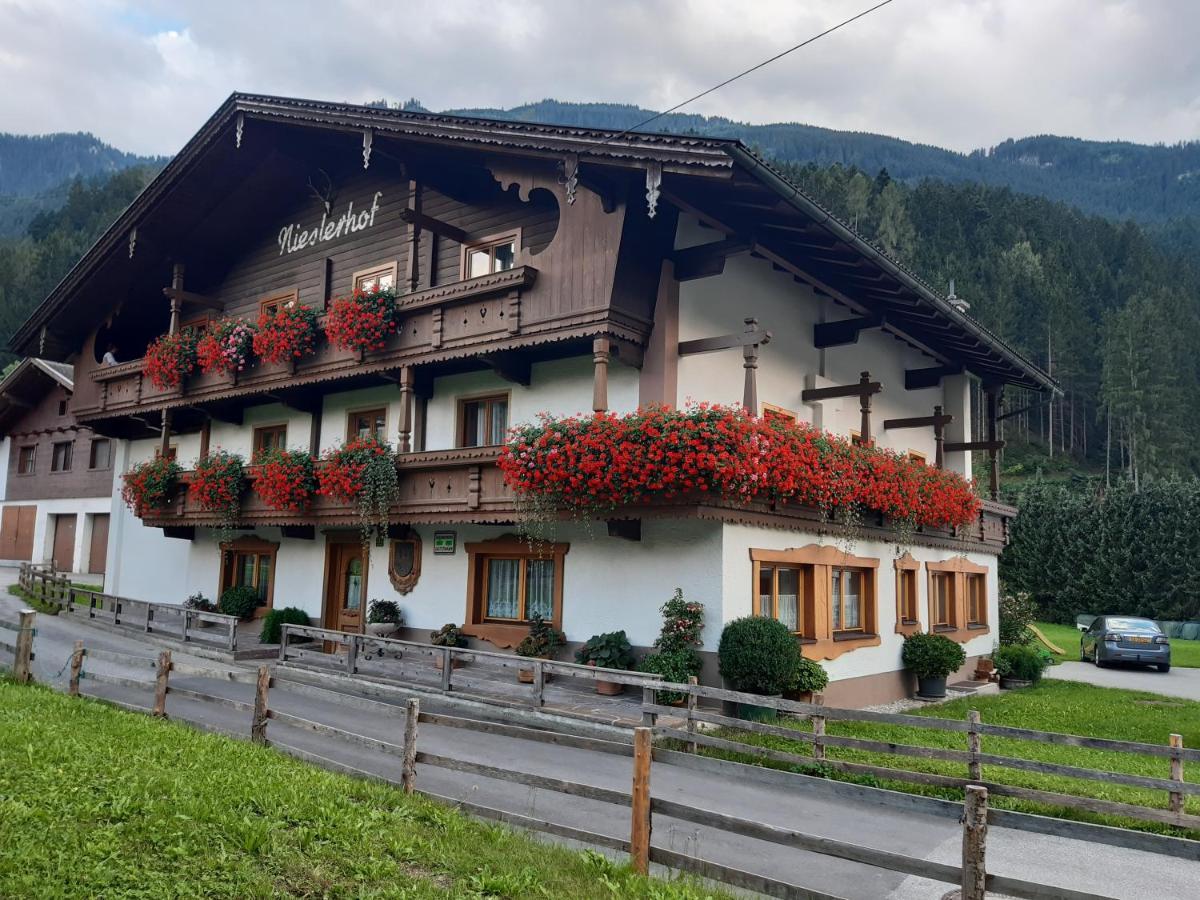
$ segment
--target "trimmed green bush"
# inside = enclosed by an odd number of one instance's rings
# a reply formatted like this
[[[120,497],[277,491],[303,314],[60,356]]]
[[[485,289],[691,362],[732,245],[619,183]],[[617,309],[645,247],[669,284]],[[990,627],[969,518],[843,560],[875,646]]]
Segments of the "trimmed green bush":
[[[575,656],[577,663],[586,664],[594,663],[598,667],[627,670],[634,667],[633,649],[624,630],[619,631],[594,635],[577,650]]]
[[[914,673],[918,678],[927,679],[944,678],[957,671],[965,662],[966,656],[962,646],[943,635],[922,633],[916,633],[905,638],[902,650],[902,661],[905,667]]]
[[[1043,673],[1049,662],[1036,647],[1027,645],[1009,645],[998,648],[993,655],[996,671],[1003,677],[1025,680],[1036,683],[1041,680]]]
[[[697,653],[689,648],[684,648],[647,654],[638,666],[638,670],[643,672],[662,675],[665,681],[675,684],[686,684],[690,676],[698,677],[702,668],[702,663]],[[677,702],[685,698],[684,694],[668,691],[658,691],[656,695],[658,703],[668,704]]]
[[[799,660],[792,684],[788,687],[788,693],[816,693],[825,689],[829,680],[828,675],[824,667],[817,662],[801,656]]]
[[[774,695],[781,694],[795,684],[800,665],[801,655],[795,636],[777,619],[759,616],[748,616],[729,622],[723,630],[718,649],[720,674],[737,690],[755,694]]]
[[[260,597],[257,589],[251,586],[243,585],[236,585],[226,589],[219,598],[218,606],[221,613],[238,617],[240,619],[248,619],[253,616],[259,604]]]
[[[283,624],[310,625],[309,616],[303,610],[293,607],[279,609],[273,609],[267,612],[263,619],[262,629],[260,633],[260,643],[267,644],[276,644],[281,642],[282,628]]]

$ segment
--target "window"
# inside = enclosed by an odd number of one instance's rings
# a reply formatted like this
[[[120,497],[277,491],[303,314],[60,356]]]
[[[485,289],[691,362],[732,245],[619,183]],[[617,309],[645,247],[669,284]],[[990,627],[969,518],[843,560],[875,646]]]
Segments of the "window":
[[[298,291],[294,288],[289,290],[267,296],[259,301],[259,308],[260,314],[274,314],[282,305],[298,300]]]
[[[897,599],[898,619],[901,624],[914,624],[918,622],[917,574],[915,569],[900,569],[897,576]]]
[[[459,401],[459,447],[475,447],[499,445],[504,443],[508,427],[508,394]]]
[[[781,420],[791,422],[797,421],[798,417],[794,411],[763,402],[762,407],[762,418],[769,420]]]
[[[907,455],[910,461],[923,464],[926,464],[927,460],[925,454],[914,450],[910,450]]]
[[[58,416],[65,416],[67,413],[67,408],[68,404],[66,399],[58,401]]]
[[[253,459],[256,459],[266,452],[272,450],[281,450],[286,449],[286,436],[287,428],[286,424],[256,427],[253,431],[252,442]]]
[[[758,568],[758,615],[778,619],[792,632],[803,637],[812,637],[811,621],[812,587],[812,566],[773,564],[761,564]]]
[[[393,262],[382,266],[355,272],[352,277],[352,285],[354,290],[367,291],[377,289],[386,289],[395,287],[397,271],[397,264]]]
[[[953,572],[934,572],[931,579],[932,599],[932,623],[935,629],[955,629],[956,610],[955,595],[955,577]]]
[[[273,579],[278,545],[255,537],[243,537],[222,546],[221,592],[232,586],[250,586],[258,591],[260,608],[271,607],[273,600]]]
[[[861,432],[853,430],[850,433],[850,441],[853,446],[859,447],[864,446],[864,443]]]
[[[172,444],[167,447],[166,458],[173,461],[177,460],[178,449],[177,446]],[[154,455],[156,460],[163,456],[161,447],[156,447]]]
[[[36,454],[36,445],[29,445],[20,447],[18,455],[18,474],[27,475],[34,474],[35,470]]]
[[[503,647],[515,646],[527,632],[528,623],[536,614],[561,629],[564,564],[569,545],[563,543],[529,542],[514,535],[506,535],[492,540],[467,544],[469,593],[466,629],[468,634],[483,638]]]
[[[72,466],[73,448],[73,442],[55,442],[52,446],[52,457],[51,472],[63,472],[70,471]]]
[[[111,463],[111,445],[108,439],[101,438],[91,440],[89,451],[89,469],[106,469],[110,467]]]
[[[386,408],[379,408],[352,412],[348,414],[347,440],[374,436],[381,441],[386,440]]]
[[[987,606],[986,575],[969,573],[965,577],[967,604],[967,622],[969,626],[984,625],[987,620]]]
[[[389,559],[389,577],[394,588],[401,594],[407,594],[414,588],[420,576],[421,560],[421,541],[418,535],[410,530],[404,537],[392,541]]]
[[[476,243],[464,246],[462,260],[462,278],[469,279],[511,269],[515,266],[516,249],[519,242],[519,233],[508,233],[501,236],[492,237]]]
[[[864,610],[866,599],[865,595],[869,578],[868,573],[860,569],[836,567],[831,570],[831,604],[832,626],[834,633],[861,631],[867,630]]]
[[[198,335],[202,334],[206,331],[210,321],[209,315],[207,313],[203,315],[180,323],[180,330],[189,329]]]

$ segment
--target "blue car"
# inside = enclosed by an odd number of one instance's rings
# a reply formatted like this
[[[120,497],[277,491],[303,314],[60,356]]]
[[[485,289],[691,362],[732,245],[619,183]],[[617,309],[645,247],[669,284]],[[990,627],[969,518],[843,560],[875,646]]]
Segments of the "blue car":
[[[1154,620],[1142,618],[1115,616],[1098,616],[1081,636],[1080,651],[1080,661],[1091,661],[1099,667],[1118,662],[1156,666],[1160,672],[1169,672],[1171,664],[1171,652],[1169,640]]]

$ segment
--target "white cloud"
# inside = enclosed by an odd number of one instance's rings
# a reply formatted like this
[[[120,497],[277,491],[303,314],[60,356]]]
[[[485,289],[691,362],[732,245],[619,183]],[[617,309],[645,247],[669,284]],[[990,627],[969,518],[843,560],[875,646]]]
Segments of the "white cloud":
[[[725,0],[610,0],[604,3],[575,0],[419,0],[385,3],[362,0],[235,3],[188,0],[133,4],[124,0],[0,0],[0,130],[28,133],[85,129],[126,150],[173,153],[233,90],[355,101],[417,97],[431,108],[513,105],[543,98],[628,102],[661,110],[869,5],[870,0],[770,0],[736,3]],[[1153,142],[1200,138],[1200,4],[1181,0],[897,0],[893,4],[689,107],[690,111],[755,122],[798,121],[835,128],[872,131],[960,149],[991,145],[1007,137],[1049,133]]]

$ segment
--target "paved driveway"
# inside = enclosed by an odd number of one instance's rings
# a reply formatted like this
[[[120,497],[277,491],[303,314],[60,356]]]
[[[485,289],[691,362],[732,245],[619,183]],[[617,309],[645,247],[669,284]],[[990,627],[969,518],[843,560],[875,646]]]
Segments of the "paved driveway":
[[[1082,682],[1099,686],[1129,689],[1200,701],[1200,668],[1173,667],[1167,674],[1148,667],[1130,666],[1100,668],[1089,662],[1068,661],[1047,670],[1047,677]]]

